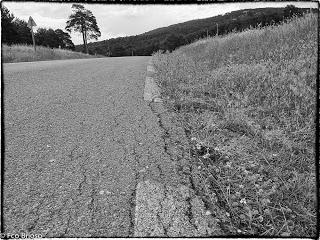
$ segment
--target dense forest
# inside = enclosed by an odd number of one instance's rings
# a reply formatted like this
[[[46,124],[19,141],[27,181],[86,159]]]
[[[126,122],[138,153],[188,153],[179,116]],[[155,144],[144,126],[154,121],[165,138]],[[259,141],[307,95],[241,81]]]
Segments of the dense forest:
[[[9,45],[14,44],[26,44],[30,45],[33,44],[32,37],[31,33],[26,21],[20,19],[15,17],[7,8],[2,5],[1,8],[1,42]],[[39,28],[35,34],[35,41],[37,45],[54,48],[61,48],[73,50],[76,49],[74,45],[69,34],[60,29],[54,30],[50,28]]]
[[[168,27],[160,28],[135,36],[122,37],[91,43],[88,44],[89,54],[99,54],[107,56],[119,56],[142,55],[149,55],[158,50],[166,50],[171,51],[178,47],[192,42],[198,39],[216,35],[223,35],[233,31],[240,31],[250,27],[271,25],[272,24],[278,24],[294,15],[300,16],[304,13],[310,11],[310,9],[297,8],[292,5],[289,5],[284,8],[270,8],[250,9],[235,11],[221,15],[216,16],[209,18],[194,20],[169,26]],[[83,51],[83,45],[75,45],[75,51]],[[312,9],[312,11],[317,11],[317,9]]]

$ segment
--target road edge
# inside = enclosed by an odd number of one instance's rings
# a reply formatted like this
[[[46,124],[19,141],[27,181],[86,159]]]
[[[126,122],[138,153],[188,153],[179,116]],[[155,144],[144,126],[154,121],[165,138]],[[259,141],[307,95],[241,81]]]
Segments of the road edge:
[[[147,73],[145,81],[144,96],[144,100],[148,102],[162,102],[160,91],[160,90],[155,81],[154,82],[154,77],[153,77],[156,71],[152,64],[152,60],[151,59],[148,63],[147,68]]]
[[[190,165],[190,158],[187,146],[189,145],[183,129],[173,122],[169,112],[163,106],[159,88],[154,80],[155,69],[152,65],[152,60],[150,60],[147,67],[147,74],[145,82],[144,100],[147,101],[153,113],[157,116],[160,127],[165,130],[167,137],[164,138],[165,144],[165,150],[175,164],[176,172],[181,178],[181,183],[177,186],[171,186],[155,181],[148,180],[137,183],[135,199],[135,212],[133,237],[205,237],[222,235],[217,218],[206,208],[204,203],[193,188]]]

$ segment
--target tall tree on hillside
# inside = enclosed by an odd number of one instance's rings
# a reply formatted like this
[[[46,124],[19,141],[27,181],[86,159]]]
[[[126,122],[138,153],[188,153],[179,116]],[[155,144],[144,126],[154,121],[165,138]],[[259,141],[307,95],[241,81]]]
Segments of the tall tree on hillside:
[[[185,39],[182,35],[178,35],[171,33],[164,39],[164,40],[160,42],[160,48],[164,50],[169,50],[170,52],[177,48],[178,47],[184,44],[185,44],[186,40]]]
[[[293,5],[287,5],[284,9],[284,15],[286,18],[290,18],[295,15],[298,16],[300,16],[304,13],[301,11],[302,10],[298,8]]]
[[[71,37],[68,33],[63,31],[64,30],[58,29],[56,29],[55,32],[59,40],[59,46],[60,44],[61,48],[64,48],[74,50],[75,47],[71,39]]]
[[[16,32],[17,32],[16,35],[15,43],[24,44],[31,44],[33,43],[32,38],[32,36],[30,32],[30,28],[27,26],[27,22],[18,18],[15,18],[14,22],[13,22],[15,26]]]
[[[69,49],[74,50],[74,45],[69,34],[60,29],[52,30],[54,29],[48,28],[50,29],[43,28],[39,28],[35,34],[36,41],[38,45],[46,46],[47,47],[56,48],[60,47],[64,49]]]
[[[69,32],[73,31],[81,33],[83,38],[85,52],[88,53],[88,49],[87,42],[88,40],[93,39],[97,40],[101,35],[99,28],[97,24],[95,16],[94,16],[90,10],[85,9],[83,5],[79,4],[73,4],[72,6],[72,10],[73,12],[69,17],[68,21],[66,23],[67,25],[65,29]]]
[[[15,42],[17,32],[16,31],[15,26],[13,22],[14,18],[14,16],[7,8],[2,5],[1,8],[1,38],[3,43],[11,44]]]
[[[46,47],[57,48],[59,47],[59,40],[54,30],[50,28],[49,29],[43,28],[39,28],[36,33],[35,36],[36,41],[38,45],[41,45]]]

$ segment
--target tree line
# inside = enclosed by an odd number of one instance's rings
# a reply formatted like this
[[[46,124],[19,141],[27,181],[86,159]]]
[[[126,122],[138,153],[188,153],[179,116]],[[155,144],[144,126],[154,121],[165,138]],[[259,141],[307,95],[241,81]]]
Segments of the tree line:
[[[262,27],[273,24],[280,24],[286,19],[290,18],[295,15],[301,16],[310,9],[297,8],[293,5],[289,5],[284,8],[271,8],[249,9],[235,11],[221,15],[216,16],[209,18],[194,20],[157,29],[135,36],[122,37],[105,40],[88,44],[89,53],[94,54],[98,54],[110,56],[150,55],[157,50],[172,51],[180,46],[191,43],[199,39],[219,35],[224,35],[234,31],[241,31],[251,27],[261,26]],[[76,51],[81,51],[83,47],[82,45],[76,45]]]
[[[194,20],[157,29],[139,35],[116,38],[90,43],[87,42],[92,39],[97,40],[101,35],[96,19],[92,12],[80,4],[72,4],[71,8],[72,12],[66,23],[65,31],[61,29],[39,28],[35,34],[36,45],[40,45],[53,48],[59,47],[92,54],[98,54],[108,56],[150,55],[157,50],[172,51],[181,46],[202,38],[219,35],[223,35],[233,31],[241,31],[251,27],[260,26],[262,27],[271,24],[278,24],[293,16],[300,16],[311,9],[296,8],[294,5],[289,5],[284,8],[267,8],[239,10],[209,18]],[[1,32],[2,43],[11,44],[32,44],[32,38],[26,21],[16,18],[7,8],[1,5],[1,15],[2,27]],[[72,41],[70,35],[71,32],[79,32],[82,36],[83,44],[75,46]],[[316,8],[311,11],[318,11]]]
[[[60,48],[72,50],[75,50],[75,46],[71,39],[70,33],[73,31],[82,33],[84,45],[83,51],[88,54],[87,41],[91,39],[98,39],[101,35],[96,19],[90,10],[85,9],[83,5],[79,4],[72,4],[72,13],[69,17],[66,23],[65,32],[61,29],[43,28],[39,28],[34,35],[36,44],[37,45],[53,48]],[[2,42],[9,45],[14,44],[33,44],[31,33],[26,21],[16,18],[7,8],[2,5],[1,8],[1,38]]]
[[[2,6],[1,9],[1,21],[2,25],[1,32],[1,38],[2,42],[9,45],[14,44],[32,44],[32,37],[30,32],[30,28],[27,26],[27,22],[15,17],[6,7]],[[75,45],[73,43],[69,34],[61,29],[39,28],[35,34],[35,40],[37,45],[53,48],[61,48],[73,50],[75,49]]]

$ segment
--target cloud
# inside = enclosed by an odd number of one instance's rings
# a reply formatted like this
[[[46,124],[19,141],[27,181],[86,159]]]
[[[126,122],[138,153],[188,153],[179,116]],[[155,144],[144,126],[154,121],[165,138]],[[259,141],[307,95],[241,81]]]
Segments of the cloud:
[[[49,27],[53,29],[61,28],[63,29],[65,28],[61,27],[65,25],[65,19],[59,19],[47,17],[41,15],[37,13],[35,13],[32,17],[36,23],[37,25],[36,29],[40,27],[46,28],[50,28]]]
[[[27,18],[36,14],[43,16],[48,16],[46,17],[61,19],[65,19],[67,15],[71,13],[71,5],[69,4],[53,3],[46,3],[24,2],[5,2],[4,5],[9,8],[9,10],[13,12],[15,16]]]

